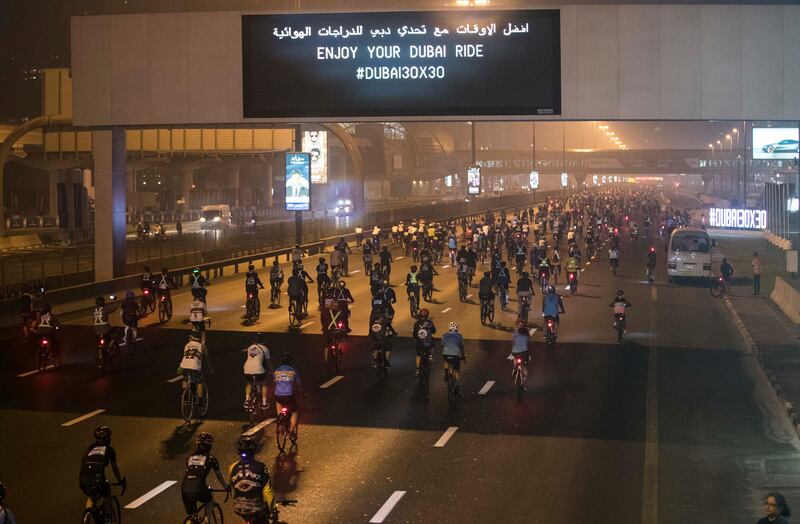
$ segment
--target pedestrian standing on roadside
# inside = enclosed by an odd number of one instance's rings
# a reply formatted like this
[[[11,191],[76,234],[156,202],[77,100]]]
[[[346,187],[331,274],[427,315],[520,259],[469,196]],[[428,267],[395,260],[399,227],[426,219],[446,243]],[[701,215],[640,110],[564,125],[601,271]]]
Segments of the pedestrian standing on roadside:
[[[788,518],[791,513],[784,496],[776,492],[771,492],[766,495],[763,502],[765,517],[758,520],[757,524],[789,524]]]
[[[761,274],[762,270],[760,257],[757,252],[754,252],[752,261],[753,279],[753,284],[754,288],[753,295],[760,295],[760,288]]]
[[[177,235],[179,240],[182,240],[183,228],[182,224],[180,220],[176,220],[176,229]]]

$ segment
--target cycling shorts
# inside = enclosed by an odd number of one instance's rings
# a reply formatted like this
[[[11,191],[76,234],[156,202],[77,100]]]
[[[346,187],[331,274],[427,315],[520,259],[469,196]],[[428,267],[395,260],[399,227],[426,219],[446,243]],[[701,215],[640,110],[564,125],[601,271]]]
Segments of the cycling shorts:
[[[245,374],[246,381],[249,383],[249,382],[253,382],[257,384],[261,383],[262,385],[265,381],[266,377],[266,373],[262,373],[258,374]]]
[[[125,326],[132,328],[137,328],[138,326],[138,317],[134,316],[123,316],[123,322]]]
[[[200,332],[204,332],[205,330],[205,322],[203,321],[192,321],[191,323],[196,331]]]
[[[461,357],[457,356],[444,355],[443,357],[446,362],[455,370],[459,370],[460,368]]]
[[[433,345],[426,347],[425,346],[421,344],[417,344],[416,347],[416,354],[421,357],[423,356],[430,355],[434,346]]]
[[[512,354],[514,358],[522,358],[523,360],[523,365],[528,365],[530,361],[530,355],[529,351],[525,351],[525,352],[514,353]]]
[[[277,396],[276,394],[275,399],[276,404],[280,404],[281,406],[286,407],[292,412],[297,412],[298,408],[296,399],[296,395],[282,396]]]
[[[110,485],[103,475],[81,475],[79,479],[80,490],[94,502],[101,498],[107,498],[110,494]]]
[[[618,266],[619,264],[619,259],[617,258],[608,259],[610,260],[611,267],[612,266]]]
[[[187,491],[188,486],[185,483],[182,487],[182,501],[187,514],[196,514],[204,505],[212,501],[212,494],[207,486],[202,486],[206,489],[203,491],[199,491],[195,490]]]

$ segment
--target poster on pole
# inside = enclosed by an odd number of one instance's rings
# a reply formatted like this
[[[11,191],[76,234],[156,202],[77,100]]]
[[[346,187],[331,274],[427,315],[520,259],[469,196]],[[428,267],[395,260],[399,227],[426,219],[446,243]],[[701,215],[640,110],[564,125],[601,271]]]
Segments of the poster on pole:
[[[561,187],[564,188],[568,187],[569,183],[569,178],[568,173],[564,172],[565,173],[561,173]]]
[[[327,136],[327,131],[309,130],[311,131],[303,131],[302,146],[303,151],[310,154],[311,162],[311,182],[315,184],[322,184],[327,183],[328,175],[328,159]]]
[[[529,175],[529,179],[530,189],[535,190],[539,189],[539,172],[534,170],[535,171],[531,171]]]
[[[468,195],[479,195],[481,190],[481,174],[480,167],[471,167],[467,169]]]
[[[285,158],[285,209],[288,211],[306,211],[310,210],[310,198],[311,186],[310,167],[311,161],[309,153],[286,153]]]

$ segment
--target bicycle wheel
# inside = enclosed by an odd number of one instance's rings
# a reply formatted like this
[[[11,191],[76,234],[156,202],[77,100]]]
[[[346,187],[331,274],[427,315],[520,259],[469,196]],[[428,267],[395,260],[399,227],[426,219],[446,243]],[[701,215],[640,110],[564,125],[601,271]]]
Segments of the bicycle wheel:
[[[485,325],[486,323],[487,318],[488,314],[488,308],[485,303],[482,303],[481,306],[480,316],[481,324]]]
[[[192,419],[192,417],[195,405],[195,399],[194,394],[191,387],[188,387],[183,390],[181,398],[181,412],[183,417],[186,422]]]
[[[88,508],[84,510],[82,517],[82,523],[85,524],[103,524],[101,523],[97,523],[92,509]]]
[[[118,499],[114,495],[110,495],[103,504],[103,510],[105,522],[107,524],[117,524],[121,523],[121,513]]]
[[[111,372],[117,371],[120,366],[120,361],[121,359],[119,347],[115,344],[108,348],[108,361],[109,367]]]
[[[717,281],[712,281],[711,285],[710,285],[709,289],[711,296],[715,297],[716,298],[721,297],[723,293],[722,288]]]
[[[334,370],[334,374],[337,375],[339,374],[342,357],[342,352],[338,345],[334,351],[334,359],[333,364]]]
[[[158,310],[159,320],[160,324],[165,322],[167,317],[166,310],[166,304],[164,301],[160,301],[159,304]]]
[[[448,371],[447,378],[448,376],[447,385],[448,401],[451,406],[455,401],[456,396],[455,393],[455,379],[452,370],[452,368],[448,368]]]
[[[488,304],[487,313],[487,317],[490,324],[493,323],[494,319],[494,314],[495,312],[493,303]]]
[[[516,393],[516,398],[518,405],[522,400],[523,389],[522,374],[521,369],[519,365],[516,365],[515,368],[514,378]]]
[[[282,453],[285,451],[286,443],[288,437],[289,431],[289,423],[290,425],[289,417],[285,415],[281,415],[276,426],[276,443],[280,452]]]
[[[224,522],[223,514],[220,505],[215,501],[212,508],[212,524],[223,524]]]
[[[41,348],[36,351],[36,367],[40,372],[44,372],[47,366],[48,358],[47,351]]]
[[[255,317],[257,320],[260,316],[260,299],[257,295],[254,299],[254,311]]]
[[[197,399],[197,402],[200,413],[200,417],[201,416],[205,417],[208,411],[209,403],[209,389],[207,383],[203,381],[202,383],[203,387],[203,397]]]
[[[378,361],[377,362],[376,371],[378,380],[381,381],[386,379],[388,374],[385,364],[385,355],[382,348],[378,350],[377,357]]]

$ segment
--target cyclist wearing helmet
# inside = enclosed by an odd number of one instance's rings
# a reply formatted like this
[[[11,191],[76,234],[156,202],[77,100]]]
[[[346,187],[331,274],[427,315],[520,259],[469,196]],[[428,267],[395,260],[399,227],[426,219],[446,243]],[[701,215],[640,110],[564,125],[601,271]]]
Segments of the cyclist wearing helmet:
[[[416,298],[416,303],[419,304],[420,302],[420,277],[416,265],[412,265],[408,274],[407,275],[406,280],[407,292],[409,296],[409,300],[412,293]]]
[[[83,455],[79,477],[79,484],[82,491],[88,498],[86,504],[87,509],[94,507],[100,499],[108,497],[110,493],[110,486],[105,476],[105,468],[110,465],[117,482],[124,485],[125,481],[120,474],[115,451],[111,446],[111,439],[112,431],[110,427],[104,426],[99,426],[94,431],[95,442],[88,447]]]
[[[210,373],[213,373],[205,346],[200,340],[200,336],[196,333],[192,333],[184,348],[182,355],[182,359],[177,370],[177,373],[184,376],[183,385],[184,391],[188,386],[190,376],[194,377],[197,384],[197,394],[198,398],[204,398],[203,383],[203,369],[204,361],[208,361],[207,365]]]
[[[429,318],[429,309],[423,308],[418,311],[418,317],[412,329],[412,336],[415,340],[416,348],[416,375],[418,375],[420,370],[421,364],[423,358],[431,358],[431,352],[435,344],[432,336],[437,332],[434,324]]]
[[[171,275],[166,267],[162,267],[161,273],[158,277],[158,285],[157,283],[158,293],[159,297],[165,296],[169,299],[170,289],[175,287]]]
[[[616,295],[609,306],[613,308],[615,317],[615,322],[612,326],[612,328],[616,328],[616,322],[620,320],[623,324],[623,330],[626,334],[625,313],[627,307],[631,307],[632,305],[626,298],[622,289],[617,291]]]
[[[646,258],[646,272],[648,276],[654,275],[655,268],[657,263],[657,257],[656,248],[651,246],[648,251]]]
[[[380,264],[380,268],[384,278],[388,279],[390,275],[391,271],[391,264],[394,260],[391,254],[388,250],[388,246],[384,246],[379,254]]]
[[[545,320],[552,318],[558,327],[559,321],[559,313],[565,313],[563,301],[561,296],[556,293],[555,286],[551,285],[547,287],[547,293],[543,296],[542,305],[543,316]]]
[[[209,285],[209,281],[201,274],[199,268],[194,268],[192,272],[191,282],[191,288],[193,297],[201,297],[205,302],[205,298],[207,294],[206,286]]]
[[[273,514],[275,508],[275,504],[269,472],[265,464],[255,459],[257,444],[253,437],[247,436],[241,436],[237,444],[237,449],[240,459],[229,467],[230,486],[233,491],[233,508],[236,514],[246,522],[266,522],[267,518]]]
[[[391,357],[391,336],[395,334],[391,327],[385,310],[381,310],[379,313],[371,316],[370,321],[369,338],[372,349],[373,361],[373,367],[377,367],[377,362],[378,350],[383,350],[385,357],[385,363],[386,367],[391,367],[390,363]]]
[[[261,333],[257,333],[254,338],[252,344],[244,350],[247,354],[247,357],[243,367],[243,371],[246,379],[245,398],[245,408],[247,408],[247,404],[250,397],[252,387],[260,385],[261,391],[261,405],[262,409],[266,409],[269,405],[267,399],[267,386],[265,381],[267,372],[272,373],[272,369],[269,350],[266,345],[265,336]]]
[[[295,396],[301,392],[301,386],[299,372],[291,365],[292,356],[286,352],[281,358],[281,364],[273,373],[275,403],[278,416],[284,407],[288,408],[291,414],[290,429],[290,434],[295,436],[298,417],[298,405]]]
[[[354,299],[352,294],[346,286],[346,282],[344,280],[340,280],[334,292],[335,298],[338,304],[338,308],[341,313],[341,319],[344,324],[346,332],[350,334],[351,330],[349,327],[349,318],[350,314],[349,309],[349,304],[354,303]]]
[[[450,322],[448,326],[448,332],[442,336],[442,352],[444,360],[444,380],[447,381],[447,370],[452,368],[454,377],[456,381],[455,391],[457,396],[460,396],[460,360],[466,361],[463,336],[458,331],[458,324],[455,322]]]
[[[280,289],[282,285],[284,279],[284,275],[279,263],[277,259],[273,261],[272,266],[270,270],[270,274],[271,296],[277,297],[279,303],[280,295]]]
[[[126,292],[125,298],[120,307],[122,319],[125,326],[125,334],[124,339],[127,340],[128,331],[132,332],[134,342],[138,337],[138,320],[143,314],[138,304],[135,299],[135,293],[131,290],[126,291]]]
[[[190,314],[189,319],[195,331],[200,334],[200,338],[204,344],[205,343],[206,337],[205,326],[206,324],[207,308],[204,298],[200,295],[196,295],[190,305]]]
[[[93,317],[93,326],[95,334],[97,337],[108,335],[111,331],[112,327],[109,321],[109,315],[116,307],[116,303],[110,306],[106,304],[104,296],[98,296],[95,300],[95,306],[92,313]]]
[[[491,274],[488,270],[483,273],[483,278],[479,282],[479,299],[482,300],[492,301],[494,298],[494,294],[493,289],[494,283],[492,279]]]
[[[259,289],[264,289],[264,286],[253,264],[249,264],[247,274],[246,272],[245,279],[246,293],[253,293],[256,297]]]
[[[521,306],[523,299],[528,300],[528,304],[531,305],[531,297],[534,296],[534,288],[533,283],[529,276],[529,272],[523,272],[517,283],[517,290],[518,302]]]
[[[14,514],[8,506],[4,502],[6,491],[4,484],[0,481],[0,524],[18,524]]]
[[[183,504],[188,515],[195,515],[198,511],[198,502],[205,507],[205,515],[208,522],[213,522],[212,512],[213,508],[213,497],[206,480],[209,473],[213,470],[221,486],[226,490],[230,489],[220,469],[218,460],[210,453],[215,439],[210,433],[202,432],[196,436],[196,450],[186,459],[186,471],[182,481],[181,490]]]
[[[155,286],[154,277],[151,272],[151,269],[149,265],[145,265],[142,272],[140,279],[140,287],[143,293],[147,289],[152,295]]]

